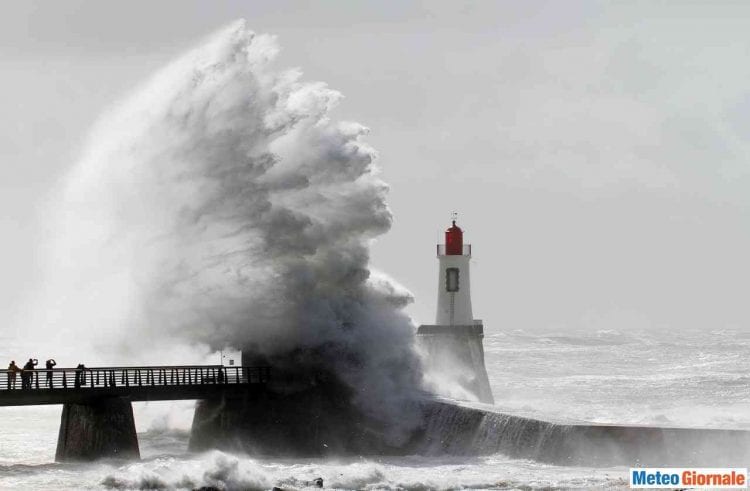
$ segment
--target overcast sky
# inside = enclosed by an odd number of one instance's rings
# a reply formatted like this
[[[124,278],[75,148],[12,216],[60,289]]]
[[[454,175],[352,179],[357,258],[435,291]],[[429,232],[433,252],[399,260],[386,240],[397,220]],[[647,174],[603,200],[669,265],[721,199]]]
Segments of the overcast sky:
[[[484,319],[487,331],[522,329],[750,329],[749,283],[750,265],[750,2],[446,2],[136,1],[43,1],[4,2],[0,13],[0,322],[18,305],[36,265],[34,243],[45,238],[41,205],[49,201],[60,178],[77,158],[89,127],[101,112],[163,64],[227,22],[244,17],[254,31],[276,34],[283,49],[278,67],[299,66],[309,80],[322,80],[346,96],[334,115],[370,126],[370,142],[380,151],[384,179],[391,185],[390,203],[395,217],[393,229],[373,246],[373,264],[409,288],[417,298],[410,311],[418,322],[434,322],[437,274],[434,244],[456,210],[474,248],[472,279],[475,317]]]

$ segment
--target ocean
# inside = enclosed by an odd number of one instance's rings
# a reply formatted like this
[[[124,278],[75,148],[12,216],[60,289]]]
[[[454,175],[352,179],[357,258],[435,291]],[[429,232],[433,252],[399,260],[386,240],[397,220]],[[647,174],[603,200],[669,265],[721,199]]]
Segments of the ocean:
[[[264,459],[216,451],[194,454],[187,453],[188,432],[192,415],[193,402],[133,404],[143,460],[136,462],[106,461],[84,464],[53,463],[61,408],[55,407],[1,408],[0,418],[0,489],[40,490],[99,489],[192,489],[208,486],[224,489],[315,489],[314,480],[322,477],[326,489],[506,489],[628,489],[627,467],[602,468],[552,465],[526,460],[511,459],[501,454],[487,456],[383,457],[353,456],[337,459]],[[511,413],[553,420],[750,429],[750,334],[726,330],[699,332],[623,332],[603,330],[597,332],[535,333],[517,331],[489,334],[485,337],[486,363],[497,407]]]

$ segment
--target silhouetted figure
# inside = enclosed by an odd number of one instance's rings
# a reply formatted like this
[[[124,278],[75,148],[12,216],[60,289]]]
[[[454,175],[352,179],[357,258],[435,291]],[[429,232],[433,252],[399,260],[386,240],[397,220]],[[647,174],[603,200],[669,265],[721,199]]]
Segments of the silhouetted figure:
[[[27,370],[28,364],[28,362],[20,371],[21,382],[22,384],[22,389],[26,389],[28,384],[28,379],[29,375]]]
[[[85,382],[83,374],[85,367],[82,363],[79,363],[76,368],[75,375],[75,379],[74,384],[75,388],[80,388],[81,384]]]
[[[53,386],[53,380],[52,376],[53,374],[52,369],[56,366],[57,362],[53,359],[48,359],[45,364],[47,372],[46,373],[46,383],[47,387],[52,388]]]
[[[22,377],[22,388],[31,389],[34,372],[34,367],[38,364],[38,360],[34,359],[29,359],[27,363],[24,365],[21,377]]]
[[[14,360],[9,363],[7,376],[8,380],[8,389],[15,389],[16,383],[17,373],[21,370],[16,364]]]
[[[218,371],[218,382],[219,384],[223,384],[225,380],[225,375],[222,367],[220,367]]]

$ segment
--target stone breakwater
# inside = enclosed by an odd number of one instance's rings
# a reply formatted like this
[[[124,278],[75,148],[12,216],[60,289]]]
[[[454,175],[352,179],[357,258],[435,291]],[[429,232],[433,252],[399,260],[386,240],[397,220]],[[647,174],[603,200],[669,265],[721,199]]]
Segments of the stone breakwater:
[[[470,405],[448,400],[426,397],[414,401],[421,413],[422,423],[399,442],[387,437],[384,429],[347,404],[335,388],[318,388],[287,395],[269,393],[265,398],[250,403],[229,399],[200,402],[196,409],[190,443],[191,450],[214,448],[243,451],[261,455],[300,455],[319,456],[357,454],[362,455],[486,455],[499,453],[512,457],[562,465],[609,466],[666,466],[670,465],[743,466],[750,458],[750,435],[748,431],[592,424],[573,422],[553,422],[504,413],[487,405]]]

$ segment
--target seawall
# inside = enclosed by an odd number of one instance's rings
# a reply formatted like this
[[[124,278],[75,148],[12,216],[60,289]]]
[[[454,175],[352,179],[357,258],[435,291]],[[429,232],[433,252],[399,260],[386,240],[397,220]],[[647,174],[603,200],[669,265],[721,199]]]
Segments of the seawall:
[[[259,455],[306,456],[366,455],[486,455],[500,453],[510,457],[563,465],[608,466],[745,466],[750,459],[750,431],[553,422],[505,413],[486,405],[472,405],[431,397],[416,400],[411,408],[421,414],[421,423],[408,434],[400,445],[393,445],[383,428],[365,417],[346,403],[345,388],[322,385],[288,394],[269,392],[259,399],[245,400],[223,398],[200,402],[196,409],[190,443],[191,451],[219,448]]]
[[[427,399],[420,403],[423,409],[424,423],[411,442],[414,453],[429,455],[482,455],[500,453],[515,458],[521,458],[562,465],[613,466],[746,466],[750,458],[750,431],[577,423],[552,422],[500,412],[490,407],[473,406],[445,400]]]

